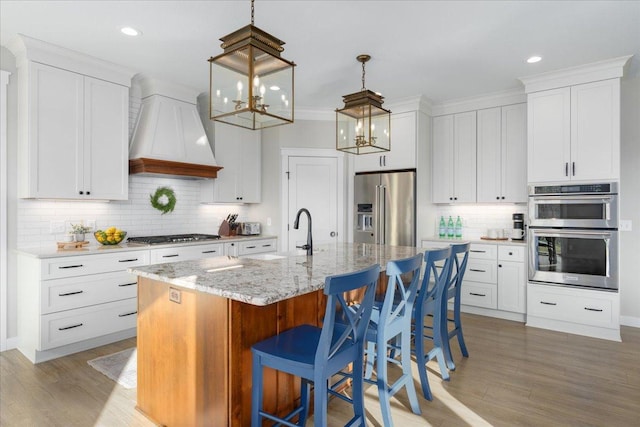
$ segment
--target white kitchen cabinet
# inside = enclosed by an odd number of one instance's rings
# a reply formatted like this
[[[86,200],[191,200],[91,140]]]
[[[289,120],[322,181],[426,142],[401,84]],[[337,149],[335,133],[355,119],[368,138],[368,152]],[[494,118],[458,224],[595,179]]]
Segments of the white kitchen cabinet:
[[[58,257],[42,259],[23,254],[18,255],[18,278],[20,282],[18,289],[18,334],[20,338],[19,349],[29,360],[36,363],[78,351],[135,336],[137,305],[137,277],[126,273],[127,268],[149,264],[149,250],[137,250],[97,254]]]
[[[501,202],[516,203],[527,203],[527,178],[526,167],[527,143],[526,118],[527,112],[525,103],[479,110],[477,114],[477,201],[491,203]]]
[[[498,261],[497,284],[498,293],[497,300],[497,308],[501,310],[519,313],[526,313],[526,286],[525,247],[520,245],[517,246],[499,245],[498,250]]]
[[[354,161],[354,168],[355,172],[379,171],[386,170],[409,169],[416,168],[416,162],[417,126],[416,112],[408,112],[393,114],[391,116],[391,127],[390,131],[391,143],[391,150],[387,152],[374,153],[355,156]]]
[[[546,182],[579,180],[620,179],[620,83],[618,78],[531,93],[528,94],[528,182]]]
[[[128,196],[128,87],[35,62],[28,62],[27,71],[21,68],[21,74],[29,77],[23,94],[26,99],[26,119],[19,150],[20,172],[20,198],[55,198],[89,200],[126,200]]]
[[[217,179],[209,180],[201,182],[201,201],[208,203],[261,203],[261,149],[260,132],[253,131],[225,124],[215,123],[215,153],[216,163],[224,169],[217,172]]]
[[[531,326],[606,339],[620,341],[619,312],[619,293],[539,284],[529,283],[527,287],[527,326]]]
[[[461,304],[474,306],[491,309],[497,309],[497,246],[492,244],[478,244],[472,243],[462,286],[461,291]]]
[[[188,246],[179,246],[160,248],[150,250],[150,263],[153,264],[173,262],[192,260],[224,255],[224,243],[216,243],[214,244],[208,244]]]
[[[476,202],[476,111],[462,113],[442,116],[433,118],[433,155],[432,162],[433,184],[433,203],[469,203]]]

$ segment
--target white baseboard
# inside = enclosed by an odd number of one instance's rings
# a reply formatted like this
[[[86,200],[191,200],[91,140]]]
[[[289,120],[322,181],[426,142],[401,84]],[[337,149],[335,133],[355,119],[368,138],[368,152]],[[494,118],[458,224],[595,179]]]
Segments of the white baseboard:
[[[620,323],[621,325],[633,327],[640,328],[640,318],[638,317],[626,316],[620,316]]]
[[[6,343],[6,345],[1,348],[0,351],[5,351],[14,349],[18,347],[19,341],[18,337],[13,337],[11,338],[7,338]]]

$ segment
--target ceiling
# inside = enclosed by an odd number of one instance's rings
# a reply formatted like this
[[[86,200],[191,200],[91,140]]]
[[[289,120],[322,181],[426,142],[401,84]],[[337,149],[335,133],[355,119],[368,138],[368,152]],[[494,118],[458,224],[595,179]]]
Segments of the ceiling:
[[[640,1],[317,1],[309,0],[287,1],[255,0],[255,25],[286,42],[283,57],[296,63],[296,109],[331,110],[342,106],[342,96],[361,89],[361,66],[355,59],[358,54],[367,53],[373,57],[366,67],[366,88],[383,93],[387,103],[422,94],[436,103],[521,88],[520,77],[626,55],[634,54],[628,75],[640,75]],[[208,92],[209,65],[207,59],[222,52],[218,39],[250,23],[250,0],[218,1],[18,1],[1,0],[0,5],[0,44],[4,45],[19,33],[123,65],[133,70],[194,88],[199,92]],[[133,26],[144,34],[135,38],[124,36],[118,30],[123,26]],[[527,64],[525,59],[534,54],[544,57],[540,63]]]

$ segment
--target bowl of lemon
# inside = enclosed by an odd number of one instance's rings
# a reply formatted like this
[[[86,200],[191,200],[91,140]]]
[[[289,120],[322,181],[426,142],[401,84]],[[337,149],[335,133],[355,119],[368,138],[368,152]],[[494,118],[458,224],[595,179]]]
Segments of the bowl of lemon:
[[[115,227],[110,227],[104,230],[98,230],[94,232],[94,236],[98,242],[104,245],[116,245],[123,241],[127,234],[127,232],[121,230]]]

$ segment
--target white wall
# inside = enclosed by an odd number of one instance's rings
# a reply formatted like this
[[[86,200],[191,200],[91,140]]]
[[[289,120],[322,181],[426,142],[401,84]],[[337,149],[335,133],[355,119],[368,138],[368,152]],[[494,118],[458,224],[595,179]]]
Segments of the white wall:
[[[640,76],[633,79],[622,79],[621,84],[621,166],[620,199],[620,219],[625,220],[632,220],[633,231],[620,232],[620,268],[621,323],[633,326],[640,327]]]

